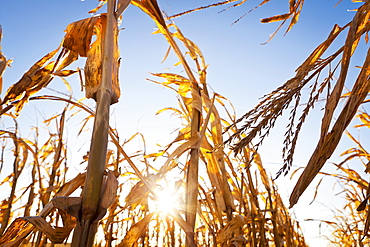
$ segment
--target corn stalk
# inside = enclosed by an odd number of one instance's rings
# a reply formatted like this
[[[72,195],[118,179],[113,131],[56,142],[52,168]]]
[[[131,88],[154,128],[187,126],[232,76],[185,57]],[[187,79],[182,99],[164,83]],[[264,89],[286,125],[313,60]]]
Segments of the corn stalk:
[[[95,236],[100,218],[98,214],[102,183],[105,169],[106,158],[108,139],[109,119],[110,105],[112,101],[112,90],[114,50],[114,26],[116,22],[115,13],[116,0],[108,0],[107,21],[106,31],[103,30],[103,37],[102,77],[101,85],[96,94],[97,106],[90,149],[90,154],[88,164],[86,180],[82,196],[82,207],[81,218],[76,227],[73,237],[72,246],[93,246]]]
[[[196,138],[199,134],[201,122],[201,103],[200,92],[201,94],[201,89],[186,60],[168,28],[165,22],[156,0],[134,0],[132,3],[140,8],[150,16],[155,21],[159,31],[163,34],[183,65],[186,73],[191,82],[192,92],[191,121],[190,125],[191,129],[190,132],[191,138]],[[197,197],[198,199],[198,187],[199,147],[195,146],[191,148],[189,161],[187,166],[186,185],[186,191],[185,202],[186,206],[185,213],[186,220],[192,230],[191,232],[187,232],[186,246],[195,246],[194,232],[196,216],[198,204]]]

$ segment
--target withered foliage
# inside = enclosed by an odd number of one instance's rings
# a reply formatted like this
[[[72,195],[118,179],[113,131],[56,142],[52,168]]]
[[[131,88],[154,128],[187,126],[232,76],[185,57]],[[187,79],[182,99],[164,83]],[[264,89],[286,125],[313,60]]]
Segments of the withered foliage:
[[[306,246],[299,224],[291,217],[278,192],[275,184],[264,168],[257,150],[279,116],[292,104],[290,123],[286,134],[284,164],[280,174],[290,169],[299,132],[309,112],[332,81],[336,81],[334,88],[329,89],[319,142],[292,195],[290,203],[292,207],[334,150],[343,132],[350,122],[369,91],[369,53],[366,58],[351,92],[345,98],[346,104],[332,127],[330,126],[341,95],[351,59],[361,38],[367,35],[369,28],[369,2],[365,2],[357,11],[353,21],[342,27],[336,25],[325,41],[319,45],[297,70],[296,76],[268,95],[252,110],[239,119],[229,109],[233,107],[223,96],[209,91],[206,78],[207,65],[201,50],[194,42],[185,37],[178,27],[164,18],[156,0],[135,0],[131,2],[151,17],[158,27],[157,33],[163,34],[177,57],[186,74],[162,73],[152,73],[152,81],[173,90],[177,95],[179,106],[159,110],[158,114],[168,111],[181,118],[183,125],[179,127],[177,138],[156,153],[146,153],[145,147],[131,154],[125,153],[126,145],[139,138],[145,143],[144,137],[138,132],[123,143],[116,130],[108,126],[110,140],[98,207],[93,224],[103,235],[94,241],[96,246]],[[71,232],[81,221],[82,197],[71,197],[72,193],[78,193],[88,179],[85,172],[70,178],[65,129],[66,119],[85,114],[80,127],[80,133],[87,128],[88,122],[97,114],[80,100],[56,96],[32,96],[50,83],[54,76],[69,76],[77,71],[67,69],[79,56],[87,57],[85,68],[85,86],[86,96],[96,99],[101,84],[107,15],[102,14],[68,24],[65,37],[59,48],[49,53],[33,65],[18,82],[9,88],[2,103],[2,117],[15,117],[7,112],[14,106],[16,114],[20,114],[25,103],[33,100],[58,101],[68,105],[63,112],[46,120],[47,125],[56,119],[57,127],[44,144],[38,141],[38,127],[33,141],[25,138],[18,133],[16,120],[14,131],[0,130],[1,156],[13,154],[13,170],[0,183],[0,187],[10,188],[9,197],[0,203],[1,246],[18,246],[29,242],[41,247],[48,242],[57,243],[67,242]],[[370,170],[368,153],[357,140],[358,148],[346,151],[347,159],[337,166],[345,175],[334,175],[350,188],[345,192],[349,202],[346,207],[350,210],[353,221],[339,219],[335,226],[333,243],[366,244],[370,222],[367,202],[370,198],[368,182],[352,169],[344,168],[344,163],[357,157],[364,158],[366,171]],[[289,20],[288,31],[297,23],[304,1],[289,1],[289,12],[260,20],[266,22],[283,21],[280,27]],[[116,102],[120,95],[118,81],[118,28],[115,23],[113,35],[112,99],[110,103]],[[172,193],[176,195],[176,205],[168,213],[159,207],[160,193],[168,182],[172,183]],[[325,53],[344,30],[348,30],[346,43],[329,56]],[[311,87],[308,101],[300,115],[297,108],[301,103],[301,91],[306,85]],[[229,8],[240,6],[247,0],[232,0],[217,3],[194,10],[229,4]],[[130,1],[122,0],[116,5],[115,19],[119,17]],[[333,70],[329,68],[327,78],[319,83],[319,75],[341,56]],[[30,171],[30,183],[20,185],[20,178],[26,170]],[[234,151],[225,146],[225,135],[231,140],[237,140]],[[359,117],[368,127],[368,115],[364,113]],[[254,148],[250,143],[258,135],[262,136]],[[95,13],[108,1],[100,1],[99,6],[89,13]],[[84,161],[92,154],[88,154],[80,159]],[[236,128],[241,121],[245,122],[244,126]],[[356,215],[355,209],[366,213]],[[257,7],[270,2],[264,0]],[[339,70],[339,78],[333,75]]]
[[[260,137],[256,144],[256,150],[274,126],[278,117],[291,106],[289,121],[285,135],[283,154],[284,164],[278,174],[287,173],[292,165],[294,152],[301,128],[310,111],[322,95],[327,99],[323,118],[321,124],[321,133],[317,146],[293,191],[290,198],[290,207],[294,206],[302,194],[323,166],[326,161],[332,154],[338,144],[343,132],[352,120],[359,106],[365,99],[370,88],[369,77],[369,51],[365,58],[349,96],[345,100],[345,106],[341,111],[338,118],[334,121],[334,113],[338,108],[338,103],[342,95],[348,72],[351,59],[362,37],[367,43],[370,26],[369,17],[370,2],[364,2],[357,10],[353,20],[342,27],[335,25],[326,40],[318,46],[296,71],[296,75],[283,85],[264,97],[258,105],[238,119],[235,124],[243,122],[242,126],[238,128],[238,132],[227,141],[236,140],[234,150],[239,153],[241,148],[249,144],[255,137]],[[333,42],[347,29],[345,43],[329,55],[326,55],[329,48],[333,47]],[[309,98],[300,114],[298,108],[303,104],[301,100],[302,90],[308,87],[310,88]],[[246,133],[245,137],[240,140],[236,139],[240,133]],[[293,14],[293,18],[288,29],[296,22],[297,18]],[[321,76],[327,70],[328,76],[321,81]],[[276,16],[268,21],[277,20],[284,17]],[[299,14],[301,7],[293,8]],[[329,126],[334,122],[333,127]],[[337,63],[333,67],[332,63]]]
[[[87,57],[85,68],[85,83],[84,87],[87,98],[94,98],[96,101],[96,93],[100,86],[102,70],[102,54],[104,30],[106,26],[106,17],[104,13],[102,15],[96,16],[71,23],[67,26],[65,36],[60,47],[46,55],[38,61],[24,74],[20,80],[8,89],[1,104],[2,108],[1,115],[15,107],[15,112],[17,115],[28,101],[29,97],[38,92],[43,88],[49,85],[55,76],[63,77],[70,76],[78,71],[65,69],[80,57]],[[118,31],[116,26],[115,31],[115,45],[113,48],[115,61],[112,71],[112,104],[117,102],[120,96],[120,91],[118,81],[119,54],[117,41],[118,37]],[[92,38],[95,34],[96,40],[92,43]]]
[[[281,199],[274,183],[264,168],[259,156],[251,146],[244,146],[236,157],[232,151],[223,145],[225,127],[234,123],[236,116],[228,109],[233,106],[221,95],[209,91],[206,79],[207,65],[202,53],[193,41],[187,39],[177,26],[166,23],[155,0],[133,1],[133,4],[151,16],[177,56],[185,71],[185,75],[169,73],[153,73],[152,81],[176,91],[179,107],[166,108],[157,112],[171,111],[182,119],[183,125],[179,127],[178,137],[156,153],[146,153],[145,149],[129,154],[125,153],[126,146],[139,137],[146,141],[139,133],[122,142],[116,130],[109,127],[110,141],[100,199],[96,226],[102,234],[95,242],[95,246],[190,246],[194,244],[201,246],[306,246],[299,225],[290,215]],[[81,197],[70,197],[74,192],[78,192],[88,179],[85,172],[71,179],[71,174],[67,168],[71,165],[67,159],[66,120],[84,113],[86,117],[81,124],[81,132],[87,127],[87,123],[96,113],[82,102],[69,97],[49,96],[33,96],[28,92],[27,100],[58,101],[68,105],[63,112],[46,120],[49,125],[54,120],[58,123],[55,133],[51,132],[48,141],[42,145],[34,134],[35,140],[28,140],[16,132],[0,131],[0,138],[3,155],[10,149],[14,149],[14,173],[6,177],[0,186],[13,185],[16,189],[10,203],[21,205],[7,217],[5,213],[9,200],[4,200],[0,216],[4,232],[0,238],[1,246],[17,246],[23,243],[35,243],[37,247],[49,242],[58,243],[67,241],[68,235],[80,220]],[[89,52],[98,50],[99,44],[91,43],[91,35],[99,35],[104,15],[69,24],[61,53],[49,68],[47,63],[57,52],[44,57],[31,74],[46,70],[48,80],[57,72],[64,71],[63,62],[67,57],[89,56]],[[172,183],[177,199],[176,207],[165,213],[156,203],[166,181]],[[31,169],[32,182],[21,189],[14,174],[20,175],[25,168]],[[29,89],[18,85],[20,89],[7,94],[7,106],[17,104],[23,92],[27,93]],[[96,59],[101,55],[94,53],[91,71],[100,71]],[[84,38],[72,42],[70,37],[80,37],[78,33],[84,33]],[[234,135],[237,128],[229,128],[226,135]],[[82,31],[87,24],[94,32]],[[13,145],[5,141],[9,138],[14,141]],[[29,195],[27,201],[17,201]],[[225,111],[226,117],[221,116],[220,110]],[[44,85],[35,81],[39,89]],[[85,161],[90,154],[80,158]],[[2,117],[12,117],[8,113]],[[121,0],[122,7],[127,3]],[[98,36],[95,41],[101,42]],[[192,221],[197,219],[197,225]]]
[[[343,160],[339,163],[334,164],[338,172],[333,173],[319,172],[324,177],[334,177],[337,181],[337,186],[341,189],[338,194],[345,198],[345,203],[343,207],[338,207],[332,210],[332,217],[336,220],[330,221],[322,221],[323,224],[327,224],[333,230],[327,238],[330,243],[334,246],[366,246],[370,244],[369,240],[370,212],[368,202],[370,195],[370,189],[368,175],[369,171],[370,157],[368,150],[365,149],[363,144],[348,131],[346,131],[346,137],[353,141],[354,147],[350,148],[342,153]],[[357,117],[362,123],[353,127],[357,128],[363,128],[368,130],[370,126],[370,118],[366,111],[359,111]],[[351,167],[357,167],[353,170]],[[319,189],[319,183],[316,188]]]
[[[362,38],[367,44],[370,25],[369,18],[369,1],[355,1],[363,3],[356,11],[353,20],[342,27],[335,24],[327,39],[318,46],[296,71],[296,75],[274,91],[264,96],[258,105],[238,119],[233,126],[242,123],[237,132],[227,142],[236,141],[234,148],[235,152],[240,152],[241,148],[249,144],[252,140],[257,139],[255,146],[257,150],[275,124],[278,117],[291,107],[289,121],[285,135],[283,154],[284,163],[277,176],[283,173],[287,174],[292,164],[295,149],[301,128],[309,113],[314,107],[320,96],[324,96],[327,101],[321,126],[320,138],[313,154],[291,195],[290,202],[291,207],[295,205],[300,197],[335,149],[344,131],[353,118],[360,104],[365,100],[369,87],[369,59],[366,55],[351,92],[346,99],[346,107],[341,110],[340,116],[330,130],[329,126],[334,122],[334,113],[338,108],[338,103],[344,88],[352,56],[356,53],[356,48]],[[287,13],[261,19],[261,23],[282,22],[266,43],[270,41],[287,21],[289,22],[286,32],[290,31],[293,26],[297,23],[305,0],[288,0],[289,9]],[[237,7],[247,2],[246,0],[223,1],[189,10],[169,17],[170,19],[199,10],[225,5],[227,9]],[[333,44],[347,29],[345,42],[337,50]],[[308,102],[302,102],[301,97],[303,88],[309,88]],[[250,12],[266,4],[272,0],[262,0],[260,4],[245,14],[241,18]],[[238,140],[239,133],[246,133],[246,136]],[[329,48],[336,50],[327,56]],[[326,79],[321,79],[323,73],[327,73]],[[306,105],[301,111],[297,110],[302,105]]]

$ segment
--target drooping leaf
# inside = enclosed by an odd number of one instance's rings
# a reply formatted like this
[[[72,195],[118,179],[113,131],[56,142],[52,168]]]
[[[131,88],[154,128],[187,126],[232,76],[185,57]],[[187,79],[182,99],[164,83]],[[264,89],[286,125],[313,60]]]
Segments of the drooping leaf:
[[[17,83],[13,85],[8,89],[6,94],[2,103],[3,104],[19,99],[27,94],[33,90],[43,82],[47,83],[50,79],[50,74],[55,64],[51,63],[45,65],[48,61],[52,59],[58,51],[58,48],[46,55],[41,59],[34,64],[22,77]]]
[[[88,52],[90,48],[92,37],[94,34],[94,28],[97,23],[101,21],[102,18],[106,18],[106,14],[77,21],[72,23],[68,25],[66,29],[66,33],[63,41],[62,46],[67,49],[77,53],[79,56],[86,57]]]

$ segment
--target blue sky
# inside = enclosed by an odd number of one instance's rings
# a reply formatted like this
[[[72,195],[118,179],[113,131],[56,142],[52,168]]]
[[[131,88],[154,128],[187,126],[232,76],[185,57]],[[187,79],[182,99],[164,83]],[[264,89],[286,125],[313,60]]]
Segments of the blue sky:
[[[228,98],[233,104],[239,116],[255,106],[260,98],[282,84],[294,75],[295,70],[318,44],[324,41],[334,24],[344,25],[351,20],[355,12],[347,10],[356,9],[360,5],[344,0],[336,7],[337,0],[315,1],[306,1],[299,22],[288,34],[284,35],[286,26],[267,45],[262,45],[276,29],[279,23],[261,24],[259,19],[288,12],[288,2],[284,0],[275,0],[248,14],[236,24],[230,25],[236,20],[257,5],[261,1],[249,1],[241,6],[224,11],[222,6],[192,13],[173,20],[186,36],[197,44],[202,51],[209,66],[208,73],[208,83],[214,91]],[[155,152],[155,143],[167,144],[176,135],[175,131],[179,126],[179,121],[166,113],[155,117],[155,112],[165,107],[177,105],[176,97],[173,92],[145,79],[151,76],[148,72],[162,72],[171,67],[175,60],[172,55],[165,63],[160,64],[168,47],[163,36],[150,34],[155,30],[155,23],[137,8],[130,5],[124,14],[119,43],[122,60],[120,75],[122,96],[119,103],[114,106],[112,120],[119,131],[122,138],[126,139],[136,132],[142,132],[148,143],[153,143],[147,147]],[[89,17],[87,12],[97,6],[97,0],[7,1],[2,0],[0,11],[0,23],[3,29],[2,49],[8,59],[13,59],[12,67],[7,69],[4,75],[3,95],[7,88],[18,80],[31,65],[47,53],[55,49],[63,38],[65,26],[74,21]],[[313,151],[319,132],[321,115],[320,108],[324,107],[324,103],[319,103],[313,115],[308,120],[297,150],[295,167],[303,166]],[[284,127],[287,123],[283,120],[279,122],[261,149],[262,161],[273,176],[282,165],[281,155]],[[331,182],[327,183],[328,190],[321,193],[316,204],[308,205],[312,198],[313,188],[306,193],[294,210],[298,219],[319,218],[317,212],[331,206],[332,201],[326,200],[331,193]],[[29,126],[35,126],[39,120],[62,109],[61,104],[51,103],[45,107],[45,103],[30,103],[19,120],[25,125],[20,130],[26,135]],[[159,5],[168,16],[187,10],[215,2],[208,0],[159,0]],[[318,240],[318,231],[310,231],[309,228],[317,227],[317,222],[302,223],[308,242],[315,246]],[[288,197],[293,182],[286,177],[279,179],[280,191],[284,199]],[[83,93],[79,92],[79,82],[77,77],[71,77],[67,79],[74,88],[74,94],[77,99],[83,97]],[[50,84],[49,88],[65,91],[63,83],[58,79]],[[350,144],[343,142],[334,156],[345,150]],[[361,65],[361,56],[350,66]],[[44,89],[40,94],[51,94],[50,89]],[[366,45],[362,43],[359,49],[365,51]],[[87,143],[82,144],[83,148],[89,148]],[[80,158],[75,154],[76,164]],[[350,73],[349,86],[353,78]]]

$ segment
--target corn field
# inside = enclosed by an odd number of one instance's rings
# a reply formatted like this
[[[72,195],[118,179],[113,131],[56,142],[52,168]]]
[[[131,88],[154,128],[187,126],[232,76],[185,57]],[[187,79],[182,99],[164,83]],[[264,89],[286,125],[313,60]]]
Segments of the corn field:
[[[368,179],[347,165],[349,161],[361,163],[367,173],[369,164],[369,155],[364,146],[345,129],[356,116],[361,122],[356,128],[369,128],[370,116],[358,108],[365,102],[369,88],[369,54],[367,54],[357,80],[350,93],[342,95],[348,65],[360,38],[368,39],[370,2],[365,1],[357,11],[354,20],[343,27],[335,26],[325,41],[317,47],[298,69],[294,78],[263,98],[259,104],[241,117],[237,117],[231,101],[210,89],[207,79],[208,66],[200,48],[181,31],[171,20],[193,12],[220,6],[228,8],[239,7],[246,1],[223,1],[168,17],[164,16],[156,0],[109,0],[99,2],[98,7],[90,11],[91,17],[66,24],[65,35],[59,46],[31,66],[1,97],[0,115],[3,121],[13,125],[0,127],[0,174],[4,177],[0,183],[2,198],[0,210],[0,246],[118,246],[122,247],[143,246],[307,246],[299,223],[284,204],[274,180],[262,163],[258,148],[284,110],[290,109],[291,119],[284,142],[284,164],[279,173],[287,173],[292,164],[295,145],[304,120],[331,82],[336,82],[327,97],[318,145],[291,195],[290,208],[294,205],[316,175],[333,176],[344,189],[347,202],[343,211],[334,210],[335,220],[323,223],[332,226],[333,232],[329,241],[335,246],[365,246],[369,244],[368,235],[370,216],[367,204],[370,194]],[[162,35],[169,46],[168,52],[176,56],[178,62],[174,66],[181,66],[182,73],[153,72],[148,80],[171,91],[179,106],[159,109],[157,114],[168,113],[180,119],[176,139],[168,143],[161,143],[157,152],[147,153],[145,146],[145,136],[137,132],[128,137],[119,133],[110,120],[113,115],[109,107],[118,102],[124,89],[119,76],[121,56],[118,39],[120,30],[119,23],[127,6],[138,8],[150,17],[157,28],[153,35]],[[25,106],[36,102],[58,102],[60,111],[44,118],[42,126],[36,126],[24,136],[17,118],[25,113]],[[89,133],[89,153],[78,152],[83,172],[76,174],[69,160],[69,152],[77,145],[66,137],[67,124],[78,118],[78,135]],[[356,147],[343,152],[344,161],[335,165],[339,174],[326,174],[320,170],[335,149],[344,132]],[[287,32],[297,23],[304,1],[289,1],[289,13],[262,19],[264,23],[282,21],[278,30],[289,20]],[[45,94],[45,89],[55,77],[63,81],[70,94]],[[342,47],[324,59],[324,54],[339,34],[346,30],[348,34]],[[74,99],[69,81],[72,75],[79,78],[86,98]],[[302,89],[306,84],[310,88],[309,99],[297,121]],[[0,89],[3,75],[12,61],[3,54],[0,47]],[[337,119],[333,115],[340,99],[347,100]],[[143,142],[142,149],[133,151],[129,147],[134,142]],[[323,72],[329,73],[322,83],[318,80]],[[84,69],[76,67],[77,62],[84,62]],[[0,46],[2,35],[7,35],[0,27]],[[254,146],[252,142],[256,137],[260,138]],[[5,167],[12,171],[4,175]],[[328,65],[337,62],[333,69]],[[334,76],[339,69],[339,79]],[[93,98],[94,106],[88,105]],[[270,1],[261,1],[261,6]]]

